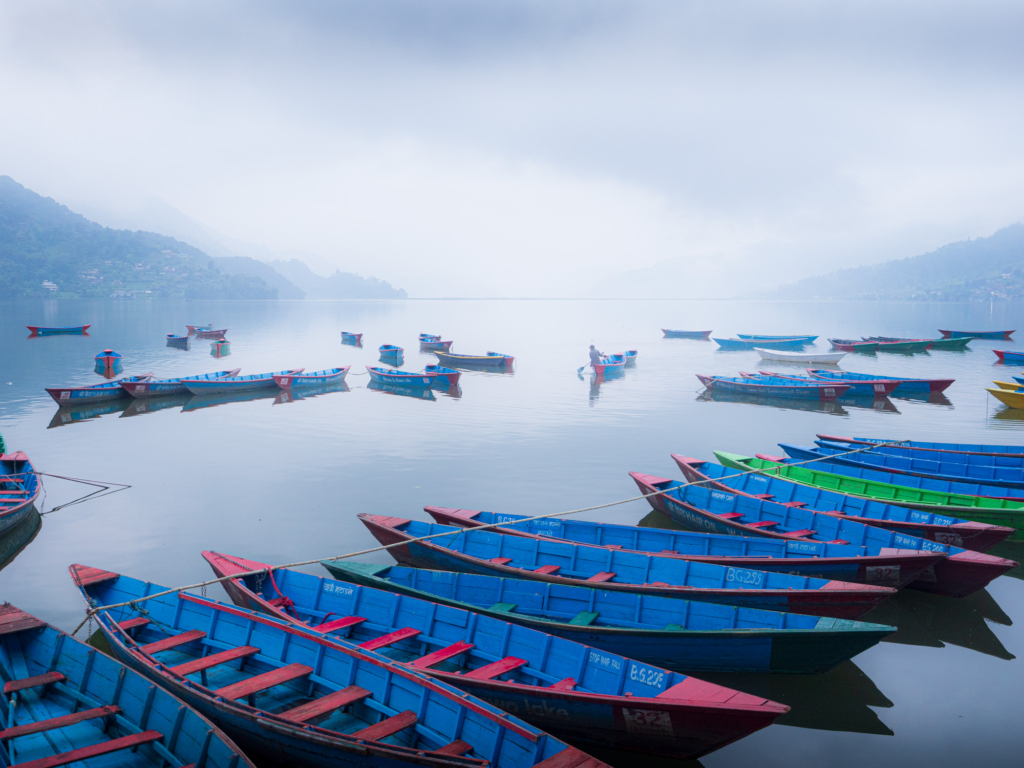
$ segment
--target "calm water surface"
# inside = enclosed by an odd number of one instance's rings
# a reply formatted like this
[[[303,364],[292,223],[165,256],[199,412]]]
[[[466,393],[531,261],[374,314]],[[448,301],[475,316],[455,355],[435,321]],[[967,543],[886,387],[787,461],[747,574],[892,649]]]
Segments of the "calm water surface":
[[[810,443],[817,432],[960,442],[1024,443],[1024,412],[1008,411],[989,397],[982,387],[1020,371],[996,364],[992,348],[1018,348],[1015,342],[973,341],[968,351],[847,357],[840,366],[848,370],[921,377],[954,377],[957,383],[933,401],[893,399],[875,407],[710,401],[700,396],[696,373],[723,374],[766,367],[753,352],[720,352],[712,342],[663,339],[660,327],[777,334],[936,336],[937,328],[1024,329],[1022,305],[589,301],[157,302],[8,302],[0,305],[0,429],[10,448],[27,451],[41,472],[131,485],[127,491],[50,513],[0,544],[0,597],[68,630],[79,624],[84,609],[65,569],[76,561],[168,585],[190,583],[211,576],[199,550],[212,549],[276,563],[332,556],[376,545],[354,515],[363,511],[425,520],[424,504],[535,514],[594,505],[635,495],[630,469],[679,478],[670,452],[712,459],[713,448],[745,453],[776,451],[776,442]],[[703,766],[1022,765],[1024,678],[1022,671],[1024,588],[1019,571],[962,600],[905,592],[865,618],[899,626],[893,638],[828,674],[812,677],[718,676],[715,681],[787,703],[794,711],[770,728],[701,760]],[[91,356],[108,346],[124,354],[124,374],[152,371],[162,378],[241,367],[243,375],[303,366],[309,370],[352,364],[347,389],[294,400],[268,397],[201,407],[185,398],[133,406],[129,399],[90,412],[59,411],[43,387],[98,382]],[[500,351],[517,356],[515,374],[466,373],[460,390],[422,399],[368,388],[364,371],[383,342],[406,347],[405,370],[417,370],[435,358],[418,353],[418,332],[440,333],[462,353]],[[599,383],[576,375],[591,342],[607,353],[639,348],[638,365],[620,378]],[[216,361],[203,340],[187,351],[165,347],[164,334],[207,322],[229,330],[232,356]],[[591,520],[667,525],[640,501],[587,514]],[[27,338],[26,324],[93,324],[90,337]],[[47,511],[91,490],[66,481],[44,477]],[[651,765],[651,759],[602,753],[616,767]],[[339,344],[341,329],[364,332],[364,349]],[[1024,560],[1024,549],[1003,545],[996,554]],[[388,554],[364,558],[389,564]]]

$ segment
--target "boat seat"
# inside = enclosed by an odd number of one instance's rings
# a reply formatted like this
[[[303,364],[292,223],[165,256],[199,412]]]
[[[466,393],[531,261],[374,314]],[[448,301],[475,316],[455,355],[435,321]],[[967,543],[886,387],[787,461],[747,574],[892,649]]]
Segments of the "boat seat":
[[[594,612],[580,611],[569,623],[570,625],[583,626],[589,626],[599,617],[600,613],[598,612]]]
[[[406,627],[359,644],[358,647],[367,650],[374,650],[394,644],[407,639],[415,637],[422,632],[416,628]]]
[[[189,630],[180,634],[168,637],[161,640],[139,646],[140,650],[150,655],[158,652],[175,648],[202,639],[206,637],[206,632],[199,630]]]
[[[797,531],[786,532],[786,535],[793,537],[804,537],[818,533],[817,531],[809,529],[805,529]]]
[[[329,632],[353,626],[366,621],[366,617],[352,616],[349,616],[323,623],[312,628],[320,632]]]
[[[670,549],[665,549],[660,551],[660,554],[670,555],[674,555],[678,554],[678,550]]]
[[[130,619],[118,623],[119,628],[127,632],[133,629],[144,626],[150,623],[150,619],[142,616]]]
[[[512,558],[502,557],[496,557],[488,560],[488,562],[500,565],[504,565],[510,562],[512,562]]]
[[[652,582],[642,585],[642,586],[665,587],[672,586],[665,582]]]
[[[550,565],[544,565],[534,570],[534,573],[547,575],[548,574],[556,574],[560,570],[561,566],[549,564]]]
[[[489,610],[500,612],[511,613],[517,608],[517,604],[509,603],[505,603],[497,603],[491,606],[490,606]]]
[[[622,545],[612,544],[614,545],[602,545],[607,549],[623,549]]]
[[[792,501],[788,502],[782,502],[782,506],[791,507],[802,507],[806,506],[806,502],[796,501]]]
[[[118,714],[122,711],[117,705],[107,705],[101,707],[77,712],[70,714],[16,726],[0,731],[0,741],[62,728],[89,720],[112,716]]]
[[[755,521],[745,524],[750,527],[759,528],[765,528],[777,526],[780,523],[777,521]]]
[[[686,629],[685,627],[679,624],[675,623],[668,623],[665,627],[666,630],[675,630],[677,631]]]
[[[464,642],[458,642],[423,656],[409,663],[409,666],[420,669],[426,669],[434,665],[455,657],[470,650],[476,646],[472,643]]]
[[[745,517],[743,513],[730,512],[732,513],[721,513],[716,515],[720,518],[728,520],[733,519]]]
[[[213,695],[222,697],[226,700],[235,700],[248,697],[250,705],[253,705],[255,694],[273,687],[310,675],[314,671],[311,667],[297,663],[293,663],[215,690]]]
[[[775,497],[773,494],[763,493],[765,494],[756,494],[752,495],[753,497],[762,500],[769,500]]]
[[[417,714],[410,709],[382,720],[377,723],[350,734],[353,738],[377,741],[393,735],[406,728],[415,724],[418,719]]]
[[[467,742],[460,740],[456,740],[434,751],[436,754],[440,754],[454,756],[460,756],[469,752],[473,749],[472,745]]]
[[[12,680],[4,684],[3,693],[7,694],[19,691],[65,681],[66,677],[62,672],[52,671],[41,675],[25,678],[18,680]]]
[[[244,646],[216,653],[177,665],[169,668],[169,671],[183,676],[204,671],[219,665],[242,659],[260,652],[259,648],[251,646]]]
[[[568,677],[555,683],[548,687],[550,690],[567,691],[573,691],[576,685],[576,680],[572,677]]]
[[[355,685],[336,691],[280,714],[280,717],[290,722],[305,724],[372,695],[370,691]]]
[[[827,543],[847,545],[851,543],[847,540],[839,539],[834,539],[836,540],[831,540],[825,543]]]
[[[614,572],[600,572],[586,579],[587,582],[595,583],[599,583],[608,581],[615,577],[616,573]]]
[[[86,760],[95,757],[133,748],[163,739],[163,734],[155,730],[149,730],[51,756],[25,762],[17,763],[18,768],[54,768]]]
[[[464,675],[465,679],[486,680],[493,679],[501,675],[512,671],[528,664],[528,661],[517,657],[509,656],[469,672]]]

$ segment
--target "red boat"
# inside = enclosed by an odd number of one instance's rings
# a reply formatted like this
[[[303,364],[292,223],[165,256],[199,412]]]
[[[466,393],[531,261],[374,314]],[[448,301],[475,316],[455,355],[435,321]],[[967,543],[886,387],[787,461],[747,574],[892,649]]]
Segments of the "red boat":
[[[900,384],[900,380],[890,379],[871,380],[859,381],[853,384],[846,394],[854,396],[869,394],[874,397],[886,397],[894,391]],[[805,381],[810,380],[810,376],[799,376],[763,370],[759,370],[757,375]],[[754,376],[740,372],[741,377]]]
[[[210,339],[224,339],[227,331],[227,329],[215,330],[196,329],[195,334],[197,339],[201,338]]]
[[[989,339],[1010,340],[1015,330],[976,332],[949,330],[944,330],[940,329],[940,332],[944,338],[958,338],[967,337],[981,339]]]

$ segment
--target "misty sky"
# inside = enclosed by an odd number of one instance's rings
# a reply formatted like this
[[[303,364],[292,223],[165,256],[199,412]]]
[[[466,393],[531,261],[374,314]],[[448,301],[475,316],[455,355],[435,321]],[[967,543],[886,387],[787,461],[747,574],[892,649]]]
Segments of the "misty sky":
[[[913,255],[955,240],[984,235],[1024,217],[1024,4],[1017,2],[684,2],[364,0],[360,2],[0,2],[0,173],[71,206],[125,210],[154,195],[219,234],[282,251],[306,251],[330,265],[386,279],[417,296],[606,296],[630,281],[618,275],[672,260],[668,266],[632,276],[634,285],[652,280],[651,295],[722,296],[845,266]]]

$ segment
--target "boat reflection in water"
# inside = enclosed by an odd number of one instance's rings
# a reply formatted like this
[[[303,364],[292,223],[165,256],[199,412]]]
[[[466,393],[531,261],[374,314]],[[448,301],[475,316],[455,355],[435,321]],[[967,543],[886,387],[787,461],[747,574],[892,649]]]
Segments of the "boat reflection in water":
[[[1024,563],[1024,542],[1005,541],[997,545],[986,551],[986,554],[1013,560],[1019,563]],[[1017,579],[1024,580],[1024,566],[1018,566],[1002,575]]]
[[[926,403],[933,405],[952,407],[953,404],[944,393],[938,392],[931,392],[927,393],[923,392],[899,392],[891,395],[891,397],[898,399]]]
[[[88,405],[68,407],[69,406],[60,407],[51,419],[48,428],[52,428],[95,419],[107,414],[123,412],[128,406],[131,401],[128,397],[114,400],[110,400]]]
[[[274,399],[280,390],[273,388],[256,389],[243,392],[209,395],[194,395],[183,405],[182,412],[189,412],[231,403],[238,403],[266,399]]]
[[[141,415],[184,406],[194,396],[190,393],[186,393],[146,398],[132,398],[130,405],[121,413],[121,418]]]
[[[343,379],[340,383],[315,387],[295,387],[287,390],[283,389],[279,391],[274,401],[274,405],[277,405],[294,402],[319,396],[339,392],[347,392],[352,391]]]
[[[123,365],[120,358],[98,358],[95,360],[94,371],[95,373],[102,376],[107,379],[112,379],[119,375],[123,372]]]
[[[384,383],[370,380],[367,385],[367,388],[372,390],[394,395],[409,397],[417,399],[434,401],[436,398],[432,389],[426,388],[407,387],[388,383]]]
[[[849,412],[837,401],[818,401],[750,395],[721,391],[707,390],[700,393],[696,399],[699,402],[724,402],[766,406],[783,410],[790,410],[807,411],[840,416],[848,416]]]
[[[9,565],[37,536],[42,526],[42,519],[39,512],[34,508],[29,511],[28,516],[12,529],[6,532],[0,539],[0,570]]]

